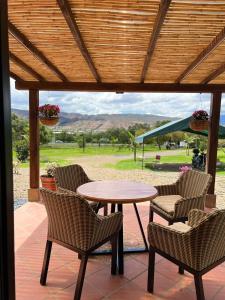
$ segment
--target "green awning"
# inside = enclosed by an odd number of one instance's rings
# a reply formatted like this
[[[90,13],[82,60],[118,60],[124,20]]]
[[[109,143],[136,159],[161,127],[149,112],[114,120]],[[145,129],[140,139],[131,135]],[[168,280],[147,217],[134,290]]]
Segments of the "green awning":
[[[200,135],[207,136],[208,136],[208,131],[194,131],[189,127],[189,123],[192,117],[190,117],[183,119],[169,122],[164,125],[147,132],[135,138],[136,143],[143,143],[147,141],[152,138],[163,135],[165,135],[172,132],[182,131]],[[219,130],[219,138],[221,139],[225,139],[225,127],[220,125]]]

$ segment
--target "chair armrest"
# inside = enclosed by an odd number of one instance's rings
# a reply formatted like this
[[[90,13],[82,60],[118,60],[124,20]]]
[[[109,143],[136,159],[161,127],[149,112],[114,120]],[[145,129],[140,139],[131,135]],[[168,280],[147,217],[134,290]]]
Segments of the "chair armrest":
[[[153,222],[148,225],[148,235],[150,246],[160,250],[165,253],[171,256],[184,263],[189,264],[189,258],[191,261],[191,256],[186,253],[191,253],[190,232],[192,231],[184,232],[178,231],[173,228],[156,223]]]
[[[120,229],[122,225],[123,216],[122,213],[118,212],[105,216],[96,215],[98,219],[97,222],[93,236],[92,245],[95,245],[106,239],[111,236],[117,233]]]
[[[177,186],[174,182],[174,184],[167,185],[163,185],[155,186],[155,188],[156,188],[158,192],[158,196],[172,195],[176,195],[177,193]]]
[[[57,192],[60,193],[72,195],[78,195],[73,191],[69,190],[58,186],[57,188]]]
[[[203,220],[207,217],[208,213],[205,212],[201,210],[197,209],[193,209],[189,212],[188,217],[188,225],[192,227],[196,226]]]
[[[171,246],[173,243],[175,248],[177,245],[177,241],[181,240],[183,236],[187,236],[188,232],[182,232],[170,227],[170,226],[159,224],[160,223],[151,222],[148,226],[148,235],[150,246],[156,247],[158,249],[165,251],[171,248]]]
[[[198,209],[203,210],[204,208],[204,198],[205,198],[202,194],[201,196],[190,198],[183,198],[179,200],[175,203],[174,217],[187,217],[190,210],[194,209]]]

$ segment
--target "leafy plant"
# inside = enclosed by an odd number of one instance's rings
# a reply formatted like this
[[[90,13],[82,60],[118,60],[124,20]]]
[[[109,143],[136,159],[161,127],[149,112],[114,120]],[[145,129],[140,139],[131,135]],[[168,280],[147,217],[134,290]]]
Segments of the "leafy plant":
[[[29,153],[29,148],[28,141],[26,139],[22,139],[24,140],[17,141],[15,145],[15,149],[17,158],[20,162],[24,162],[28,159]]]
[[[54,174],[55,168],[59,166],[56,162],[51,162],[53,163],[47,163],[45,168],[46,174],[46,175],[43,176],[50,177],[54,177]]]

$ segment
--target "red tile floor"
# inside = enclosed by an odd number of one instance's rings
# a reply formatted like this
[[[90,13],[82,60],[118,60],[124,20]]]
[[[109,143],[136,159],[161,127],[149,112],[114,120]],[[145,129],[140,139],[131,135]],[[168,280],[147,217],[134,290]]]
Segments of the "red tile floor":
[[[42,263],[44,249],[46,240],[47,224],[45,209],[43,205],[38,203],[27,203],[22,207],[15,211],[15,236],[16,258],[16,282],[17,300],[24,300],[73,299],[73,297],[79,266],[79,261],[75,253],[55,244],[53,247],[46,288],[39,285],[39,279]],[[148,262],[147,253],[135,255],[125,255],[125,272],[123,276],[111,276],[110,271],[110,256],[95,256],[91,257],[88,263],[84,286],[83,288],[82,299],[92,300],[96,299],[136,299],[142,300],[147,299],[160,300],[164,299],[183,300],[188,300],[195,299],[195,292],[192,275],[186,272],[185,275],[178,275],[176,266],[164,259],[158,256],[156,260],[155,292],[154,295],[146,293],[147,269]],[[225,263],[211,271],[203,277],[206,299],[225,300]],[[131,246],[137,246],[142,243],[139,230],[133,208],[130,204],[124,207],[124,219],[125,241],[126,245]],[[140,204],[139,209],[141,218],[146,229],[148,221],[148,204]],[[162,222],[161,218],[155,218],[156,221]]]

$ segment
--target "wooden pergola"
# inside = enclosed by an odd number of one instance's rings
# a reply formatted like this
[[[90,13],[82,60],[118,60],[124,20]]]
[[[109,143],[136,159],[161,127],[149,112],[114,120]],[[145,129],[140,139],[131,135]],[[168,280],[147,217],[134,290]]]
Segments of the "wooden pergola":
[[[178,92],[182,93],[203,92],[212,94],[207,166],[207,172],[213,175],[214,179],[209,192],[214,193],[218,131],[221,100],[221,96],[225,88],[225,1],[160,0],[148,1],[115,1],[53,0],[27,1],[9,0],[9,19],[8,23],[9,43],[10,74],[16,81],[16,89],[29,90],[30,120],[30,184],[29,199],[38,200],[39,176],[39,129],[38,114],[39,90],[57,91],[140,92]]]
[[[215,178],[208,193],[214,193],[221,96],[225,89],[225,1],[196,0],[125,0],[121,1],[47,0],[34,1],[30,0],[1,0],[0,5],[0,23],[1,53],[0,57],[1,91],[0,127],[2,138],[0,145],[0,193],[1,197],[0,206],[0,259],[1,271],[6,275],[0,276],[1,292],[1,299],[14,299],[14,290],[11,283],[14,275],[13,256],[13,237],[11,143],[9,81],[9,75],[16,80],[16,88],[29,90],[30,128],[30,198],[37,199],[39,184],[39,123],[38,118],[39,90],[58,91],[165,92],[191,93],[195,92],[212,93],[211,105],[208,148],[207,171]]]

